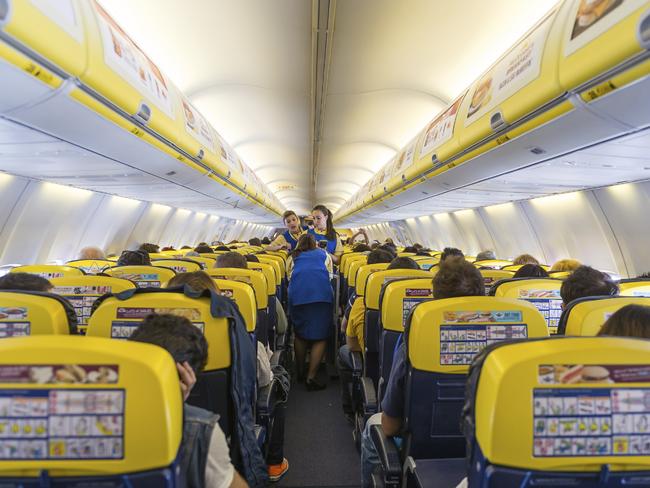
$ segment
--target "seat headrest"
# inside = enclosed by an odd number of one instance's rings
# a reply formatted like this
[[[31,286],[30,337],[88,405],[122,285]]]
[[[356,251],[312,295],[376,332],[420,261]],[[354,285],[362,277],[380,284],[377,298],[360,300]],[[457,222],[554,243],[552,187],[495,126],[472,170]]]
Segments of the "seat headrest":
[[[578,299],[571,302],[567,305],[561,317],[557,333],[569,336],[595,336],[600,330],[605,321],[616,311],[624,306],[631,304],[650,306],[650,297],[595,296],[597,297],[587,297]]]
[[[70,302],[55,293],[19,290],[0,290],[0,337],[4,337],[28,335],[42,335],[53,334],[60,335],[77,334],[77,316],[73,307]]]

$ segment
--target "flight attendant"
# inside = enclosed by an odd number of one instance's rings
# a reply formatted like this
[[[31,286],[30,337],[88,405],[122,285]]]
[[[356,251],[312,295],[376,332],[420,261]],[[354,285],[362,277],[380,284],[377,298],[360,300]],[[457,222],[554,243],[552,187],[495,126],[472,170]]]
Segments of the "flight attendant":
[[[323,205],[316,205],[312,211],[312,215],[314,223],[314,228],[307,230],[309,234],[313,235],[319,247],[323,247],[332,257],[333,263],[338,264],[339,259],[343,252],[343,247],[340,239],[333,226],[332,218],[332,214],[328,208]]]
[[[291,210],[287,210],[283,215],[283,222],[288,229],[276,237],[271,244],[266,247],[267,250],[272,251],[277,251],[281,249],[285,249],[291,251],[295,248],[300,236],[306,232],[306,228],[301,226],[300,219],[295,212]]]
[[[289,279],[288,295],[289,301],[289,310],[295,333],[294,347],[295,351],[299,378],[305,377],[303,371],[307,349],[311,344],[311,351],[308,371],[306,377],[306,386],[309,391],[324,389],[327,385],[317,382],[316,375],[326,349],[326,342],[333,330],[333,309],[334,295],[330,280],[332,269],[331,256],[325,250],[318,248],[312,235],[306,233],[301,236],[287,263]]]

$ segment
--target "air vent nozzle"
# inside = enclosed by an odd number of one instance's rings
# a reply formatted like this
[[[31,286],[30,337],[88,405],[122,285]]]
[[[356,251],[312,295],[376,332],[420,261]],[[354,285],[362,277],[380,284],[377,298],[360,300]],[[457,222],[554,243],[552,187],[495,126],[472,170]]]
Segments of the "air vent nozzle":
[[[491,127],[495,132],[504,128],[508,125],[503,116],[502,112],[499,110],[492,114],[490,118],[490,123]]]
[[[637,32],[638,36],[641,46],[647,49],[650,49],[650,10],[644,13],[639,23]]]
[[[135,117],[143,123],[146,124],[148,123],[151,117],[151,109],[145,102],[141,102],[135,115]]]

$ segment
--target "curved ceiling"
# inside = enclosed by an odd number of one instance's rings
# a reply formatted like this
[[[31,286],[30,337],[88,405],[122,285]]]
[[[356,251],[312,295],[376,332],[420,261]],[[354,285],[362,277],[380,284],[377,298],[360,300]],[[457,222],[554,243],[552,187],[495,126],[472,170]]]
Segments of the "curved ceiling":
[[[306,213],[317,200],[335,211],[417,134],[428,121],[485,70],[555,4],[555,0],[524,2],[517,0],[274,0],[100,0],[103,6],[189,98],[287,208]]]

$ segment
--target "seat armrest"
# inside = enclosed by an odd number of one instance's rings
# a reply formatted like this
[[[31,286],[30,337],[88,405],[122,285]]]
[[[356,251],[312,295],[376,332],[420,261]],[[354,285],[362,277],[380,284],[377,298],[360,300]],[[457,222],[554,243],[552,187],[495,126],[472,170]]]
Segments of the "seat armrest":
[[[258,420],[267,419],[271,417],[275,407],[278,395],[278,389],[280,388],[280,384],[278,380],[274,378],[270,384],[258,389],[257,400],[257,416]]]
[[[350,351],[352,374],[360,376],[363,370],[363,357],[360,351]]]
[[[272,355],[270,359],[270,364],[271,368],[280,364],[282,354],[283,350],[276,350]]]
[[[378,405],[376,391],[374,385],[371,378],[367,377],[361,377],[360,380],[361,398],[363,406],[364,414],[366,418],[378,411]]]
[[[393,439],[385,435],[380,425],[372,425],[370,428],[371,439],[377,451],[384,475],[385,487],[395,486],[399,486],[402,473],[402,465],[400,457],[400,453]]]

